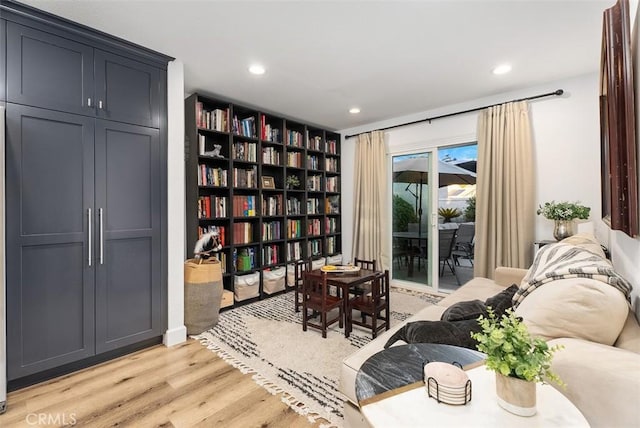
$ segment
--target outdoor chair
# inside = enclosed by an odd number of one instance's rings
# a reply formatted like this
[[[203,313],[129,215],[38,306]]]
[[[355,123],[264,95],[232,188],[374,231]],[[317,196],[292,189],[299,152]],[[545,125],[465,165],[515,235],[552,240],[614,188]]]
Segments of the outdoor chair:
[[[452,273],[456,276],[455,268],[455,264],[452,258],[452,252],[455,245],[457,229],[444,229],[439,231],[439,261],[442,265],[440,272],[440,276],[443,276],[444,274],[445,265],[448,265]]]
[[[458,259],[462,258],[470,260],[471,266],[473,266],[474,249],[475,227],[475,223],[463,223],[459,226],[455,244],[452,254],[453,258],[456,264],[459,265]]]

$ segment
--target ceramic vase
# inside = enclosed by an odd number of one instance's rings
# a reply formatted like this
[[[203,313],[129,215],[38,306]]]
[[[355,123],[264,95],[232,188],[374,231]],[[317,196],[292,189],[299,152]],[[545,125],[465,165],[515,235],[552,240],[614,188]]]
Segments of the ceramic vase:
[[[555,220],[555,225],[553,233],[554,238],[559,241],[573,235],[574,234],[573,229],[573,220]]]
[[[504,409],[519,416],[533,416],[536,412],[536,383],[512,377],[506,376],[496,372],[496,391],[498,404]]]

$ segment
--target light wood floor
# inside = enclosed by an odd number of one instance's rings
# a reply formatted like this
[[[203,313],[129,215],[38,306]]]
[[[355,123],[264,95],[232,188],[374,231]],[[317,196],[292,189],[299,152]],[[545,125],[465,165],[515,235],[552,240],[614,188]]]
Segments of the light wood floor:
[[[66,426],[119,427],[312,427],[309,422],[282,403],[278,394],[274,396],[253,382],[250,375],[243,375],[196,341],[190,339],[183,344],[170,348],[160,345],[90,368],[8,394],[6,414],[0,415],[0,427]],[[38,424],[38,418],[46,424]]]

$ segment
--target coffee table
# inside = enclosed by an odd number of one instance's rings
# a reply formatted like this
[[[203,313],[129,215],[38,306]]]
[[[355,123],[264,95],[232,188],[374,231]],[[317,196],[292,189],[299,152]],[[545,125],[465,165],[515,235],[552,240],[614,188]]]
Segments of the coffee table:
[[[484,365],[479,365],[478,354],[483,357],[483,353],[447,345],[423,344],[412,344],[393,347],[379,352],[370,357],[362,366],[356,377],[356,395],[359,401],[361,413],[373,428],[394,427],[440,426],[481,427],[589,427],[588,423],[579,410],[565,397],[550,385],[537,384],[537,413],[530,417],[521,417],[508,412],[498,405],[495,390],[495,373],[486,369]],[[430,398],[422,380],[424,355],[432,356],[427,360],[448,362],[457,361],[465,368],[472,384],[472,397],[470,402],[465,405],[451,405],[437,402],[434,398]],[[399,360],[395,358],[404,357],[412,361]],[[376,368],[376,362],[383,363]],[[393,380],[399,375],[401,380]]]

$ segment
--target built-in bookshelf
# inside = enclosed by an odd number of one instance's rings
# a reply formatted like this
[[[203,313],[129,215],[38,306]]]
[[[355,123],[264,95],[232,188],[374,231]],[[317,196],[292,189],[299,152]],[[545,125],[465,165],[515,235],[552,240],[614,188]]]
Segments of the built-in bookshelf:
[[[220,99],[195,94],[186,99],[187,158],[186,162],[187,232],[188,256],[192,257],[193,248],[199,236],[210,231],[218,231],[223,246],[219,256],[222,264],[224,289],[234,291],[234,276],[256,273],[287,266],[300,259],[331,256],[341,252],[340,135],[336,133],[254,108],[240,105]],[[264,292],[261,280],[257,299],[273,295]]]

